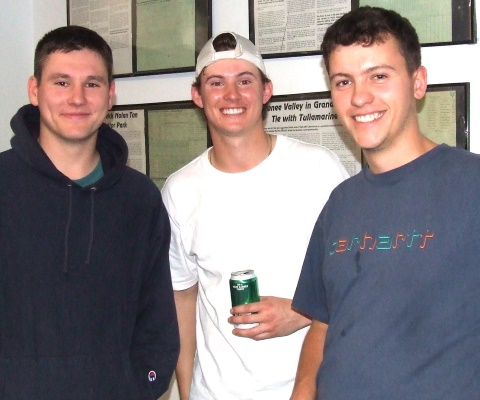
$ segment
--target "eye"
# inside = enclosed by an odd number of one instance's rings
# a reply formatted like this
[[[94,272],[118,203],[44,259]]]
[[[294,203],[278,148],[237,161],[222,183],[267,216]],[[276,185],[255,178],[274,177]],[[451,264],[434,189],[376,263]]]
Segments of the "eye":
[[[247,85],[251,83],[251,80],[247,79],[244,79],[240,80],[239,84],[242,85]]]
[[[68,83],[65,81],[56,81],[54,84],[58,86],[64,87],[68,86]]]
[[[210,81],[210,85],[214,87],[218,87],[222,86],[222,82],[220,81]]]
[[[339,80],[333,83],[336,88],[342,88],[348,86],[350,83],[350,81],[346,79],[342,79],[344,80]]]
[[[376,74],[373,76],[373,80],[378,81],[382,81],[386,79],[387,79],[387,75],[385,74]]]
[[[100,85],[98,83],[94,82],[88,82],[84,85],[88,88],[93,88],[100,87]]]

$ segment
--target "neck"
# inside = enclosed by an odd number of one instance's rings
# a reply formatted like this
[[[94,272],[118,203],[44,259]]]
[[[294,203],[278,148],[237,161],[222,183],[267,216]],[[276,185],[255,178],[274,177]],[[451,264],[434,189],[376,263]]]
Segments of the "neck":
[[[405,141],[390,148],[382,150],[374,150],[364,149],[362,150],[370,170],[375,174],[383,173],[400,167],[416,159],[437,146],[438,145],[419,133],[418,139],[414,141]]]
[[[77,180],[86,176],[95,169],[101,157],[96,149],[96,136],[86,142],[53,141],[40,135],[38,141],[40,145],[54,165],[60,172],[72,180]]]
[[[254,138],[226,138],[224,137],[218,140],[214,140],[214,146],[209,152],[209,162],[218,170],[225,172],[233,173],[244,172],[255,167],[267,158],[273,150],[276,140],[276,136],[263,133]]]

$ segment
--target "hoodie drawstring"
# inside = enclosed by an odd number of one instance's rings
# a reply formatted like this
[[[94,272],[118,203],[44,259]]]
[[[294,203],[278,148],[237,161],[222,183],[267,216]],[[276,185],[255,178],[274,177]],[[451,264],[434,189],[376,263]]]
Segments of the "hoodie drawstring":
[[[72,184],[68,184],[69,192],[68,201],[67,224],[66,222],[64,241],[64,260],[63,271],[66,275],[69,271],[68,267],[69,245],[68,246],[69,233],[71,224],[72,216]],[[94,235],[94,210],[95,212],[94,194],[96,190],[96,187],[91,187],[90,190],[90,226],[89,239],[86,257],[85,264],[89,264],[93,245]]]
[[[89,264],[90,262],[91,252],[93,244],[94,230],[94,194],[97,188],[93,187],[90,190],[91,207],[90,208],[90,236],[86,260],[85,259],[85,264]]]
[[[72,186],[73,185],[69,184],[68,208],[67,222],[66,224],[64,242],[64,262],[63,271],[66,275],[68,272],[68,239],[71,222],[72,214]]]

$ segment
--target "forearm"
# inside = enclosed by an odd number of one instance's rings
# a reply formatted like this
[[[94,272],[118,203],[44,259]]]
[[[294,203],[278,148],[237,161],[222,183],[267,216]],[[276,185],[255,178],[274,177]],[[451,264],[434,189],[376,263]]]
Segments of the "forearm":
[[[198,290],[198,284],[197,284],[188,289],[174,292],[176,309],[178,318],[180,338],[180,353],[175,371],[181,400],[189,400],[190,390],[193,372],[193,367],[196,350],[196,306]]]
[[[180,397],[180,400],[188,400],[189,398],[192,379],[193,371],[193,365],[196,348],[195,345],[185,348],[184,342],[181,342],[181,348],[180,353],[175,371],[176,378]]]
[[[290,306],[292,310],[293,314],[291,328],[292,326],[292,333],[307,326],[311,325],[312,321],[311,319],[300,313],[293,308],[291,306],[291,299],[290,302]]]
[[[296,376],[294,388],[292,394],[291,400],[311,400],[315,399],[316,391],[316,376],[321,363],[323,359],[323,352],[326,334],[328,326],[318,321],[314,320],[306,336],[303,344]]]

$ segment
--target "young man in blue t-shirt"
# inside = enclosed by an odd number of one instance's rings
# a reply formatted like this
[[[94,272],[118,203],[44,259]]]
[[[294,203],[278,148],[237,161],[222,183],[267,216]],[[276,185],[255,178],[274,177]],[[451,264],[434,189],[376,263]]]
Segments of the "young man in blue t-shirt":
[[[466,151],[435,144],[420,132],[415,103],[424,96],[427,86],[427,73],[421,62],[420,46],[416,32],[410,23],[395,12],[379,8],[363,7],[347,13],[327,30],[321,47],[330,80],[333,103],[342,122],[362,149],[368,165],[357,175],[340,184],[332,193],[314,228],[292,306],[314,319],[303,345],[292,400],[320,399],[324,400],[365,399],[373,400],[418,399],[470,400],[479,396],[480,336],[479,253],[475,246],[480,240],[480,217],[474,200],[480,196],[480,157]]]

